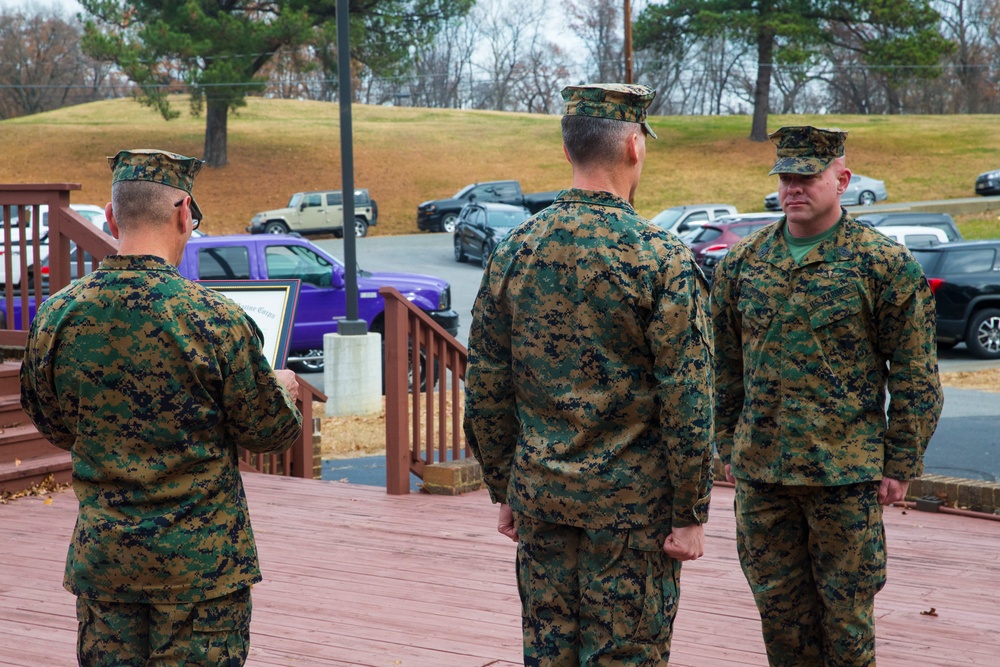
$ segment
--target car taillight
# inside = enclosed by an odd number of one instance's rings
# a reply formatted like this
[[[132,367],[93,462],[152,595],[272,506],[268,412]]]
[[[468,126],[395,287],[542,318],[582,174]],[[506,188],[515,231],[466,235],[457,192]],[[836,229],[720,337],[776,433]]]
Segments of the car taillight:
[[[43,276],[48,276],[50,271],[49,270],[50,267],[47,265],[41,267],[40,272]]]
[[[729,247],[727,244],[714,244],[703,249],[702,252],[703,253],[711,252],[725,249]]]
[[[927,278],[932,294],[935,294],[939,287],[943,285],[946,281],[944,279],[936,278]]]

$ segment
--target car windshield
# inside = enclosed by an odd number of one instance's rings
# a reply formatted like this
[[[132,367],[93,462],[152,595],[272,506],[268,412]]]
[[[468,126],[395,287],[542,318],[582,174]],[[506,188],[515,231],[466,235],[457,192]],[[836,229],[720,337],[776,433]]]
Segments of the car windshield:
[[[331,287],[332,263],[328,260],[306,247],[295,245],[273,245],[267,247],[265,251],[268,273],[268,277],[272,279],[288,279],[297,278],[303,282],[321,287]]]
[[[528,211],[524,210],[504,210],[502,211],[491,211],[488,213],[489,225],[494,228],[505,229],[509,229],[517,226],[529,217]]]
[[[303,193],[296,193],[291,196],[287,208],[297,208],[301,201],[303,197]]]
[[[667,209],[656,215],[650,222],[662,228],[669,228],[680,218],[684,211],[673,209]]]
[[[475,183],[464,187],[457,192],[453,197],[453,199],[461,199],[470,191],[475,187]]]

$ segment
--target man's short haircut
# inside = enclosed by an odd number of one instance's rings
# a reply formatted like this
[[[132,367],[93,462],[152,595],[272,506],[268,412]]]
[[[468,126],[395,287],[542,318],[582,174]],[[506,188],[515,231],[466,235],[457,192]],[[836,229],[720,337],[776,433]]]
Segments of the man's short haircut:
[[[598,165],[617,166],[623,159],[625,142],[631,134],[644,132],[640,124],[636,123],[604,118],[576,115],[562,117],[562,136],[570,160],[574,165],[585,166],[594,166]]]
[[[163,184],[149,181],[119,181],[112,184],[112,210],[120,229],[131,230],[146,226],[157,226],[168,221],[176,209],[174,205],[177,201],[187,196],[186,192]]]

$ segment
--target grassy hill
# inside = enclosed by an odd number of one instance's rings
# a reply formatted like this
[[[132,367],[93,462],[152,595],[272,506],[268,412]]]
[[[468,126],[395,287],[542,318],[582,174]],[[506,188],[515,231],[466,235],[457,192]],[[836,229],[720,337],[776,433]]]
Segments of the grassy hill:
[[[380,220],[373,235],[415,233],[416,206],[424,200],[447,197],[472,181],[518,178],[527,191],[559,189],[570,184],[570,168],[562,154],[558,117],[515,113],[353,106],[355,185],[368,188],[380,205]],[[339,109],[335,104],[303,101],[249,99],[247,107],[229,116],[229,167],[203,170],[193,190],[206,217],[203,227],[212,234],[241,232],[255,212],[283,206],[295,190],[340,188]],[[179,120],[163,121],[158,114],[130,99],[106,101],[0,122],[0,182],[75,182],[84,186],[72,201],[104,205],[110,198],[110,174],[105,157],[123,148],[155,147],[195,156],[202,154],[204,119],[188,116],[185,97],[174,103],[184,112]],[[804,123],[849,130],[848,163],[854,172],[885,180],[891,201],[971,197],[976,174],[1000,167],[1000,124],[994,116],[773,116],[769,127]],[[660,139],[648,142],[646,166],[636,198],[636,209],[648,218],[670,205],[717,202],[735,204],[740,211],[761,211],[763,196],[777,188],[776,178],[766,176],[774,155],[773,145],[749,142],[750,117],[702,117],[654,117],[651,122]],[[972,237],[1000,236],[1000,223],[993,214],[962,218],[963,232]]]

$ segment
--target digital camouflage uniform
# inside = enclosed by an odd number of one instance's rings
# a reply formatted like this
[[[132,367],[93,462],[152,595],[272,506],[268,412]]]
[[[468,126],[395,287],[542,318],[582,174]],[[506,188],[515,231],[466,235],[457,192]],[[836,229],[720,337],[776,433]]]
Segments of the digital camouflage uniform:
[[[677,601],[680,565],[661,550],[670,529],[707,521],[712,463],[712,353],[706,287],[689,250],[673,235],[644,221],[625,200],[610,193],[572,189],[561,192],[554,204],[513,230],[492,253],[474,306],[466,384],[465,432],[469,445],[481,464],[492,501],[511,504],[518,533],[517,573],[522,609],[526,665],[665,665]]]
[[[43,302],[32,324],[21,373],[22,406],[43,435],[56,446],[71,451],[79,513],[67,559],[64,586],[79,597],[80,660],[83,665],[145,665],[144,652],[162,657],[167,665],[176,646],[158,645],[152,632],[147,646],[138,646],[128,638],[144,604],[163,617],[187,620],[200,635],[185,641],[229,644],[200,650],[210,651],[209,665],[240,665],[245,657],[250,608],[249,585],[262,580],[237,459],[237,446],[256,452],[285,450],[301,432],[301,416],[260,350],[260,331],[234,301],[182,277],[174,266],[159,257],[126,255],[106,257],[98,269]]]
[[[885,582],[885,545],[878,485],[883,477],[907,481],[921,475],[923,453],[933,433],[943,402],[937,371],[934,302],[921,268],[905,248],[843,213],[834,233],[795,264],[784,236],[785,219],[739,242],[719,265],[713,287],[712,306],[715,335],[716,398],[715,427],[719,454],[737,479],[736,497],[739,558],[759,608],[770,664],[790,667],[875,665],[873,597]],[[779,148],[778,173],[800,169],[798,160],[816,150],[817,136],[808,127],[806,133],[785,138],[789,151]],[[843,155],[842,137],[833,137],[825,158]]]

